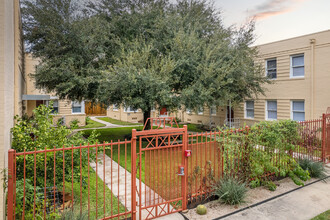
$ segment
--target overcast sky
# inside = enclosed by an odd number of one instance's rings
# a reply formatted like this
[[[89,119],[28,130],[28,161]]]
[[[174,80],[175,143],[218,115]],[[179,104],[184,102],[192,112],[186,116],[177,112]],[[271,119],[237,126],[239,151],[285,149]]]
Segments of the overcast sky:
[[[239,26],[248,20],[251,16],[255,16],[256,20],[256,31],[257,39],[255,44],[261,44],[280,40],[307,34],[330,29],[330,0],[214,0],[216,7],[220,9],[223,13],[223,20],[226,25],[230,25],[235,24]]]

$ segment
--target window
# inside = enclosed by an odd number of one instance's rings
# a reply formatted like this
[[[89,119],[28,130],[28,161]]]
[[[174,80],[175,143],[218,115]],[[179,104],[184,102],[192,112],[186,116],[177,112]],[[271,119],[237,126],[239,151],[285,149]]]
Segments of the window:
[[[113,111],[118,111],[118,106],[115,104],[113,104]]]
[[[133,108],[129,106],[124,108],[124,112],[138,112],[136,111],[138,110]]]
[[[304,77],[304,55],[293,55],[295,56],[291,56],[291,77]]]
[[[217,107],[215,106],[211,106],[210,111],[211,116],[212,115],[216,115],[217,113]]]
[[[192,113],[191,109],[187,108],[186,107],[186,112],[187,114],[191,114]]]
[[[277,118],[277,101],[267,101],[266,104],[266,119],[269,120],[276,120]]]
[[[49,100],[51,101],[46,101],[46,106],[49,106],[50,102],[54,103],[53,104],[52,108],[53,108],[52,112],[50,113],[55,114],[57,114],[59,111],[59,105],[58,100]]]
[[[292,108],[291,118],[296,121],[304,121],[305,119],[305,112],[304,101],[292,101],[291,110]]]
[[[72,104],[72,113],[79,113],[77,114],[81,113],[84,113],[84,104],[83,100],[82,102],[73,101]]]
[[[254,101],[246,101],[245,104],[245,118],[252,118],[253,120],[254,116]]]
[[[203,107],[199,107],[198,110],[197,114],[198,112],[198,115],[203,115],[204,111]]]
[[[276,59],[268,59],[270,60],[266,60],[266,76],[267,76],[271,79],[276,79],[277,77],[277,66]]]

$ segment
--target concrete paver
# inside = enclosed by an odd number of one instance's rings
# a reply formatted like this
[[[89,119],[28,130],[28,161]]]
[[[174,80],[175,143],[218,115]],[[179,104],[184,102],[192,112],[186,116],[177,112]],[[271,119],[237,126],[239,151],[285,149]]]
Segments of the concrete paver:
[[[127,171],[116,162],[106,155],[104,155],[105,161],[103,165],[103,155],[101,152],[98,156],[99,160],[97,164],[98,167],[97,172],[98,176],[103,180],[105,180],[106,185],[119,200],[128,210],[132,210],[131,203],[131,173]],[[156,193],[142,182],[141,183],[142,193],[141,200],[143,206],[148,205],[156,199],[161,202],[165,200]],[[178,213],[174,213],[160,218],[164,220],[168,219],[181,220],[184,219],[182,215]],[[142,219],[144,219],[148,216],[148,212],[142,209]],[[96,172],[96,163],[91,161],[90,165]],[[136,179],[137,190],[139,188],[139,179]],[[136,207],[137,213],[137,220],[139,213],[139,206]],[[137,192],[136,198],[138,202],[139,196]],[[155,214],[155,211],[152,211],[153,215]],[[104,171],[104,165],[105,167],[105,173]],[[126,180],[126,186],[125,183],[125,178]],[[104,179],[104,174],[106,175]]]
[[[321,213],[330,209],[330,180],[328,177],[327,182],[321,181],[307,186],[287,194],[283,196],[260,205],[243,211],[225,218],[223,219],[234,220],[278,220],[296,220],[308,220],[316,216]]]

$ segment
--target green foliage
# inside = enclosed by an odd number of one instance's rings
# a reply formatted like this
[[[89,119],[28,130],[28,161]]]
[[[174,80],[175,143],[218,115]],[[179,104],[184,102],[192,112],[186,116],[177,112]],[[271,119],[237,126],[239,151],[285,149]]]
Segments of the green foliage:
[[[70,124],[70,128],[73,129],[77,129],[79,126],[79,120],[77,119],[75,119],[71,121]]]
[[[266,178],[267,174],[272,174],[283,177],[290,176],[297,185],[302,185],[304,180],[305,181],[309,179],[309,173],[303,170],[291,155],[300,138],[298,131],[299,125],[297,122],[290,120],[282,120],[278,121],[263,121],[252,126],[249,131],[237,132],[223,131],[223,135],[218,140],[221,144],[225,160],[224,167],[226,175],[231,175],[233,174],[245,180],[251,180],[250,187],[253,188],[264,185],[272,191],[276,188],[273,183]]]
[[[315,162],[306,158],[299,160],[298,162],[300,166],[303,170],[307,170],[310,174],[310,176],[315,178],[319,178],[321,179],[326,177],[326,173],[322,162]]]
[[[59,123],[55,127],[53,124],[53,120],[52,109],[44,105],[41,105],[33,110],[34,117],[28,120],[25,120],[17,116],[15,117],[16,123],[12,130],[12,148],[17,152],[41,150],[67,147],[85,145],[88,143],[95,143],[97,136],[95,132],[91,133],[87,140],[83,138],[82,134],[78,132],[78,133],[71,135],[72,131]],[[34,178],[34,163],[36,163],[36,182],[38,186],[43,186],[45,177],[51,183],[54,178],[54,161],[55,159],[55,169],[59,170],[63,170],[63,151],[57,151],[54,158],[54,153],[41,154],[41,153],[36,154],[34,159],[34,154],[26,155],[25,158],[26,167],[25,172],[26,177],[30,178]],[[65,181],[71,181],[72,171],[74,174],[74,179],[79,178],[80,160],[74,159],[72,164],[71,151],[66,151],[64,156],[65,170]],[[22,179],[24,174],[24,157],[21,156],[16,157],[17,179]],[[81,153],[83,167],[87,166],[87,152],[84,148]],[[56,183],[63,183],[63,172],[56,172]],[[73,150],[73,158],[80,158],[80,154],[79,150]],[[45,155],[47,158],[47,168],[45,172]]]
[[[88,125],[91,120],[89,116],[86,116],[85,121],[86,125]]]
[[[199,0],[194,1],[180,0],[176,2],[152,0],[148,1],[137,1],[133,0],[123,1],[114,4],[106,0],[102,0],[97,3],[89,0],[89,6],[77,4],[72,0],[23,0],[22,7],[24,36],[29,51],[41,60],[34,76],[38,87],[54,92],[61,98],[97,100],[106,105],[114,104],[128,106],[141,109],[144,113],[149,112],[154,106],[166,106],[169,111],[184,106],[193,109],[205,105],[212,106],[231,99],[233,103],[240,103],[243,99],[263,92],[262,84],[269,82],[262,72],[261,67],[253,62],[257,52],[255,48],[250,46],[253,42],[254,22],[250,23],[237,30],[231,27],[225,27],[222,22],[221,14],[211,2]]]
[[[277,187],[276,184],[270,181],[267,181],[265,184],[266,187],[271,191],[275,191]]]
[[[219,197],[219,200],[226,204],[233,205],[243,203],[246,196],[247,190],[246,184],[232,177],[228,177],[224,178],[214,185],[214,190],[213,194]]]

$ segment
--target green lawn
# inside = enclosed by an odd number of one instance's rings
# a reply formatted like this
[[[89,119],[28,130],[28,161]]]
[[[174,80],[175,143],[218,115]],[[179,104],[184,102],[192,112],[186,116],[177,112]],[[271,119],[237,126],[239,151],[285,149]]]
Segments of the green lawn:
[[[312,220],[330,220],[330,210],[329,210],[325,212],[320,214],[320,215],[317,216],[311,219]]]
[[[113,124],[120,125],[142,125],[137,123],[126,122],[111,118],[107,117],[100,117],[102,118],[97,118],[99,119]]]
[[[187,127],[188,131],[193,132],[205,132],[205,130],[204,130],[199,127],[201,125],[195,124],[187,124]],[[179,128],[183,128],[184,125],[182,124],[178,124]],[[173,125],[174,129],[176,126],[174,123]],[[170,126],[170,124],[165,124],[168,126]]]
[[[88,125],[84,126],[78,128],[93,128],[104,127],[105,125],[101,123],[95,121],[91,119],[90,118],[87,122],[87,124]]]
[[[88,192],[88,187],[82,189],[82,199],[80,199],[80,182],[76,182],[73,184],[74,200],[74,213],[80,213],[80,204],[82,207],[82,211],[83,215],[88,216],[89,213],[90,219],[97,219],[117,214],[118,213],[122,213],[126,211],[124,207],[120,202],[118,211],[118,204],[117,195],[113,195],[109,188],[106,185],[104,188],[103,182],[99,177],[97,177],[98,181],[97,186],[98,184],[98,190],[96,194],[96,174],[94,170],[90,167],[90,187]],[[66,191],[71,193],[72,184],[67,182],[66,185]],[[90,210],[88,214],[88,194],[90,201]],[[88,171],[87,169],[83,171],[86,176]],[[104,190],[105,188],[105,201],[104,198]],[[104,211],[104,202],[105,204],[105,214]],[[96,201],[99,202],[96,207]],[[86,183],[88,183],[88,179],[86,179]],[[96,208],[97,210],[97,217],[96,214]],[[112,203],[110,202],[112,198]]]

